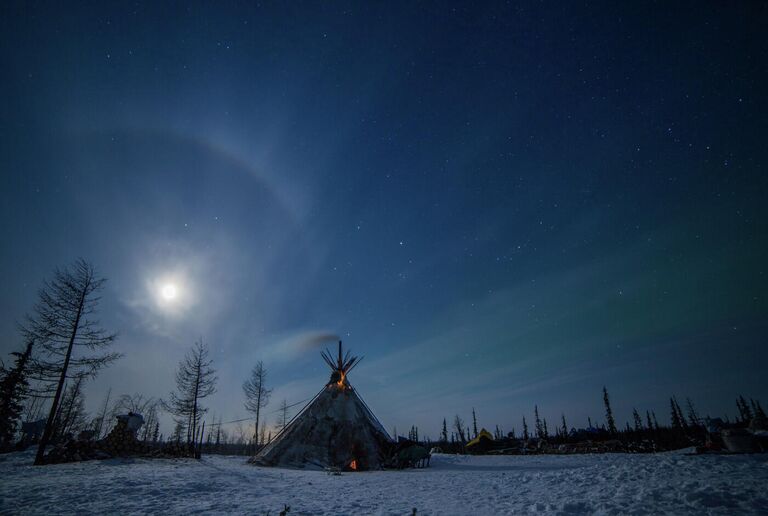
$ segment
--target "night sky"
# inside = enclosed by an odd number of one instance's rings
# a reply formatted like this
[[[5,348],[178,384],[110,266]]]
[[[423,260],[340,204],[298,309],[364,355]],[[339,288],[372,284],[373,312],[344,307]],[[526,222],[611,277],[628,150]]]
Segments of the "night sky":
[[[184,353],[199,337],[211,346],[219,378],[218,393],[205,403],[226,420],[246,417],[241,385],[256,360],[265,361],[275,393],[269,410],[313,396],[329,378],[319,350],[339,337],[364,359],[349,378],[387,428],[416,426],[435,439],[442,418],[477,410],[480,425],[520,431],[522,415],[532,416],[534,403],[551,422],[564,412],[571,426],[586,426],[587,417],[602,421],[601,386],[607,385],[621,426],[634,408],[656,410],[660,422],[669,421],[668,397],[691,397],[702,414],[734,415],[737,394],[768,400],[768,142],[768,9],[763,2],[526,2],[505,4],[356,2],[288,3],[154,2],[4,3],[0,7],[0,350],[4,356],[23,345],[15,326],[35,303],[36,291],[55,268],[84,256],[108,279],[99,316],[105,327],[121,334],[115,348],[127,355],[87,386],[88,406],[94,411],[107,391],[166,396],[173,387],[173,371]],[[178,289],[173,301],[160,295],[167,284]]]

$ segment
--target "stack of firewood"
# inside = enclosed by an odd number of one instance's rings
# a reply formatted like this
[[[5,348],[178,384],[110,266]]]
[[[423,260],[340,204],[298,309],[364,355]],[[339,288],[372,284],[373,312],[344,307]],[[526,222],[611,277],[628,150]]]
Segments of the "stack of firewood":
[[[105,453],[113,457],[131,456],[144,454],[149,451],[148,446],[136,439],[135,432],[129,429],[124,419],[119,419],[115,426],[105,438],[97,443],[98,448]]]
[[[51,464],[89,460],[104,458],[109,458],[95,447],[95,443],[88,441],[80,441],[71,439],[54,447],[45,457],[45,462]]]
[[[140,441],[135,437],[138,429],[134,419],[134,424],[130,424],[132,413],[127,416],[118,416],[117,423],[105,438],[99,441],[81,440],[70,439],[58,445],[46,455],[45,462],[51,464],[99,459],[107,459],[116,457],[141,456],[149,458],[193,458],[197,456],[194,445],[184,442],[171,442],[160,445],[151,446]]]
[[[49,464],[119,457],[143,455],[149,454],[149,447],[136,439],[136,429],[129,428],[129,417],[123,416],[118,416],[117,424],[103,440],[95,442],[81,439],[69,439],[53,448],[45,457],[45,462]]]

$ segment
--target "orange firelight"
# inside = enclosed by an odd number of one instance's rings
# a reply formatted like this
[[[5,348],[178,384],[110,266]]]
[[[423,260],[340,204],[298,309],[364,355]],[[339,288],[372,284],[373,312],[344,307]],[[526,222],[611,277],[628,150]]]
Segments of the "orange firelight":
[[[352,470],[357,470],[357,463],[356,459],[354,459],[350,462],[349,467]]]

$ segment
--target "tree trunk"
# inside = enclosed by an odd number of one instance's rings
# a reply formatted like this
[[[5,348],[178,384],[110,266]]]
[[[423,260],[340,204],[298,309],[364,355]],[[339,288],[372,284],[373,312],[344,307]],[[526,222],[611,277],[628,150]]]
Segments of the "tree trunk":
[[[54,419],[55,419],[64,384],[66,379],[66,375],[79,325],[88,285],[88,282],[83,287],[80,298],[77,312],[71,335],[69,341],[67,351],[58,383],[57,388],[46,425],[37,450],[34,465],[42,465],[43,463],[45,449],[52,435]]]

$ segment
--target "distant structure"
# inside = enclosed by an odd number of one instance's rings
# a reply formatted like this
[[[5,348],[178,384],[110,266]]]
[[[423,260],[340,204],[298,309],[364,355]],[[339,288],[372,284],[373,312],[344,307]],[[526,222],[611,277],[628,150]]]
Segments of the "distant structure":
[[[256,465],[318,469],[335,468],[346,471],[380,469],[394,443],[384,428],[348,381],[348,373],[361,361],[356,357],[342,353],[342,344],[339,340],[338,357],[334,360],[328,350],[321,355],[331,369],[330,379],[320,392],[297,414],[285,428],[250,461]]]

